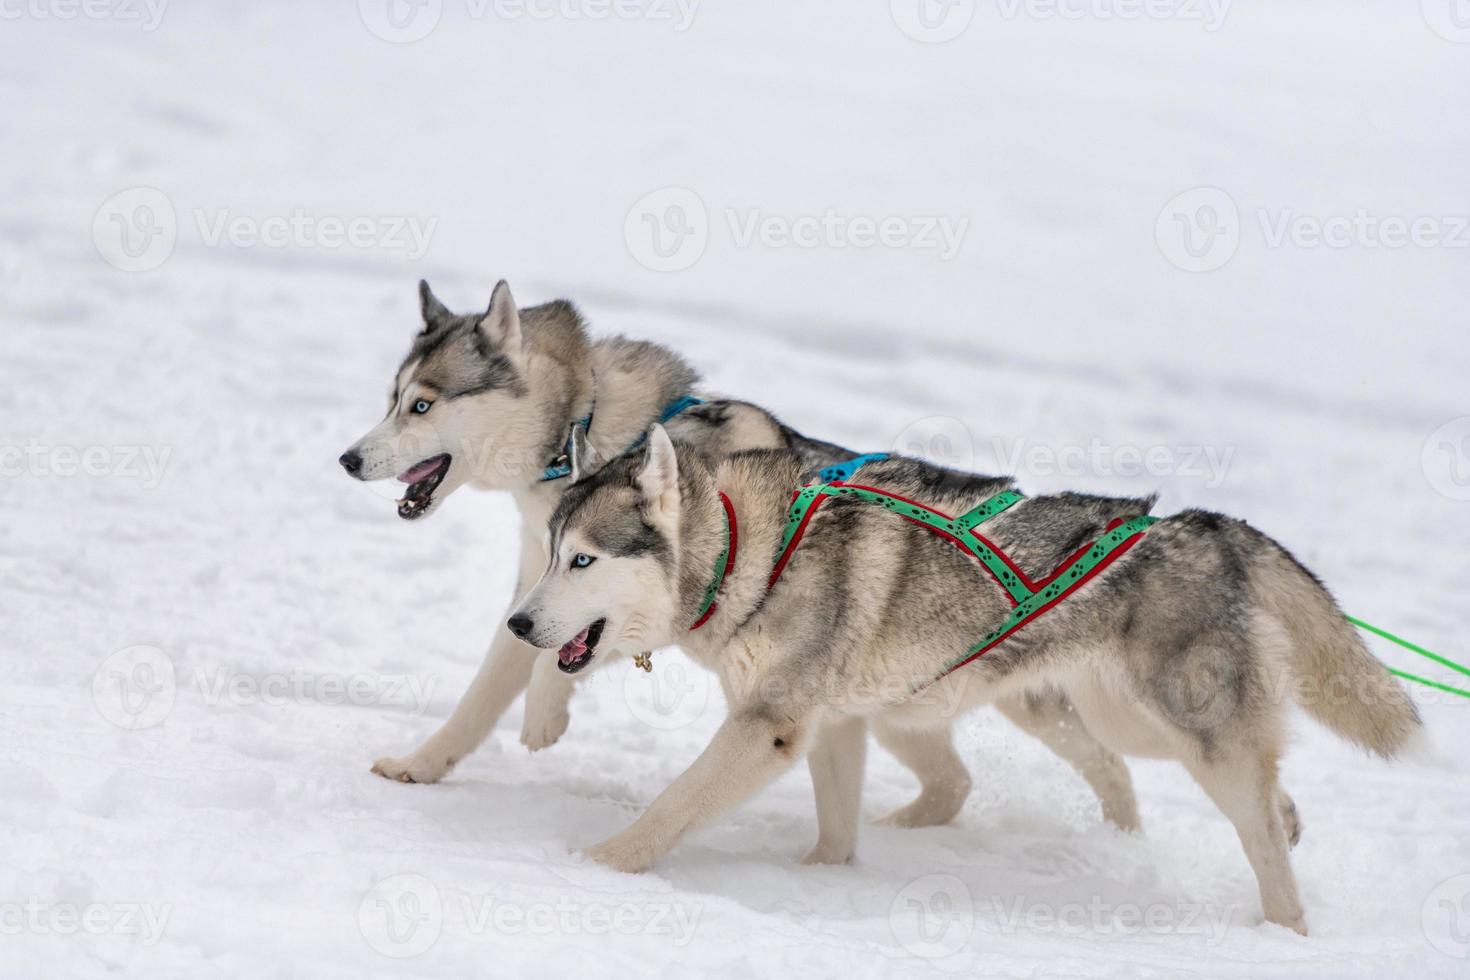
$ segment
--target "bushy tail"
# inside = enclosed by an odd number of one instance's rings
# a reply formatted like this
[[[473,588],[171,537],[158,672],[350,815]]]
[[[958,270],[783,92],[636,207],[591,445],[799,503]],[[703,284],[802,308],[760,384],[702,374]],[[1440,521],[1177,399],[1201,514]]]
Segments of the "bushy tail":
[[[1273,541],[1271,557],[1252,579],[1259,600],[1284,626],[1291,646],[1286,665],[1294,680],[1293,691],[1296,700],[1314,719],[1344,738],[1386,759],[1400,754],[1423,732],[1418,710],[1400,684],[1374,656],[1322,584]]]

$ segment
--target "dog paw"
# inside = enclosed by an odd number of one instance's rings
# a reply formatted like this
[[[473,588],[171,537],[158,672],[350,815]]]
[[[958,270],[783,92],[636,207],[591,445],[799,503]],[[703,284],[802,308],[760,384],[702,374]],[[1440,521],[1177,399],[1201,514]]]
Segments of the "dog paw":
[[[945,825],[951,822],[958,813],[963,804],[963,800],[957,802],[946,800],[936,800],[922,796],[911,803],[874,822],[878,826],[901,828],[919,828]]]
[[[1117,808],[1104,804],[1102,808],[1104,820],[1120,831],[1132,834],[1142,834],[1141,822],[1135,805]]]
[[[839,865],[852,863],[855,855],[854,848],[850,846],[835,847],[819,841],[817,845],[802,858],[800,863],[804,865]]]
[[[654,856],[651,847],[627,838],[621,834],[588,848],[584,852],[590,859],[609,868],[626,873],[642,873],[652,864]]]
[[[1291,913],[1266,914],[1265,918],[1266,922],[1286,928],[1302,936],[1308,936],[1308,931],[1304,916],[1300,913]]]
[[[388,779],[406,783],[421,783],[430,784],[438,782],[449,771],[449,764],[435,764],[413,757],[403,759],[389,758],[379,758],[373,765],[371,772]]]
[[[547,712],[528,712],[524,722],[520,738],[521,743],[533,752],[547,748],[555,744],[566,731],[569,724],[569,713],[564,710]]]

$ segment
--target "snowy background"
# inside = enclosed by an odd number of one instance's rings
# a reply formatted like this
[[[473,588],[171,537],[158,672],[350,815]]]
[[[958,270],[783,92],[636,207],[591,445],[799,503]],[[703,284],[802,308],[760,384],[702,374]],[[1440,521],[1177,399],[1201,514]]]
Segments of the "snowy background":
[[[0,10],[0,623],[0,976],[501,976],[765,974],[842,975],[1449,977],[1470,976],[1470,782],[1464,757],[1470,701],[1417,692],[1447,764],[1384,766],[1303,722],[1283,774],[1306,823],[1294,857],[1312,937],[1260,925],[1256,885],[1231,828],[1176,765],[1133,762],[1146,835],[1111,832],[1079,777],[991,712],[966,720],[960,742],[977,787],[952,828],[865,831],[853,867],[798,867],[816,829],[804,767],[636,878],[590,865],[576,851],[623,826],[697,754],[723,710],[710,680],[664,652],[654,679],[608,669],[579,693],[562,743],[533,757],[518,745],[520,709],[441,786],[400,786],[368,774],[375,756],[406,753],[445,718],[472,675],[510,597],[516,514],[508,498],[462,490],[427,524],[399,522],[386,492],[349,482],[334,460],[380,416],[384,390],[416,324],[415,280],[425,275],[453,307],[479,308],[504,276],[522,304],[571,297],[599,330],[663,340],[691,356],[714,388],[762,402],[805,431],[864,449],[900,448],[1019,477],[1028,490],[1162,491],[1161,513],[1196,504],[1248,517],[1299,553],[1358,615],[1465,659],[1470,571],[1470,230],[1470,12],[1454,0],[1156,0],[892,0],[618,0],[252,2],[3,0]],[[870,758],[864,813],[876,817],[908,801],[913,780],[876,748]],[[1375,642],[1386,661],[1448,680],[1454,675]]]

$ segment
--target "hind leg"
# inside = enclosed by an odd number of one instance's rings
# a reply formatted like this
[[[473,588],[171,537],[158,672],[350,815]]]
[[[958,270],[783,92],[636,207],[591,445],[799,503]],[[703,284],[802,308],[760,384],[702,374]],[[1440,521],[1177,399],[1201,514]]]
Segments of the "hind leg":
[[[1027,694],[995,701],[997,709],[1020,728],[1040,740],[1057,755],[1069,763],[1087,782],[1099,798],[1104,819],[1125,831],[1139,831],[1140,822],[1130,774],[1122,758],[1099,743],[1087,729],[1065,696],[1057,692]]]
[[[813,783],[819,826],[818,844],[803,858],[803,864],[839,864],[849,862],[854,857],[860,812],[863,772],[866,750],[866,725],[861,717],[845,717],[825,726],[819,731],[808,757],[808,763]]]
[[[913,828],[947,824],[958,814],[971,788],[971,777],[953,745],[951,728],[947,725],[935,728],[906,728],[878,720],[873,722],[873,732],[878,742],[916,775],[922,784],[920,794],[913,802],[878,821],[882,825]]]
[[[1290,801],[1278,785],[1275,755],[1241,747],[1227,758],[1186,760],[1185,765],[1210,798],[1232,822],[1257,878],[1265,919],[1306,935],[1304,915],[1289,858],[1289,838],[1283,823],[1282,800]]]

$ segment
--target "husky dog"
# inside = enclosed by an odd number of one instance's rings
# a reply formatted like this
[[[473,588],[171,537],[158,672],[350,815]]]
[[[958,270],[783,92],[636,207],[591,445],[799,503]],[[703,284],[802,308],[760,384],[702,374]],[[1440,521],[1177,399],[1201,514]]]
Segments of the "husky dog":
[[[784,451],[744,452],[712,462],[688,446],[677,449],[657,426],[643,451],[615,461],[569,490],[550,519],[550,564],[507,625],[519,636],[567,661],[677,642],[690,656],[719,673],[731,711],[702,755],[629,828],[590,849],[591,858],[617,869],[638,872],[675,846],[688,831],[714,819],[807,755],[817,797],[819,835],[809,861],[846,861],[854,854],[867,724],[890,744],[947,742],[956,711],[1038,690],[1064,693],[1091,734],[1117,753],[1178,759],[1232,822],[1255,871],[1266,919],[1305,934],[1305,921],[1287,852],[1300,833],[1294,805],[1278,782],[1286,691],[1338,735],[1388,758],[1421,730],[1416,708],[1343,618],[1325,588],[1280,546],[1245,523],[1198,510],[1160,519],[1115,560],[1026,627],[951,674],[952,664],[1010,613],[999,579],[941,536],[856,497],[833,496],[809,516],[795,551],[782,550],[793,493],[802,483],[802,462]],[[1021,500],[976,528],[1032,577],[1082,556],[1115,520],[1144,514],[1153,501],[1065,494]],[[917,504],[959,515],[1010,488],[1010,480],[979,477],[896,457],[861,469],[861,482]],[[714,612],[691,632],[714,574],[721,575]],[[719,560],[738,526],[732,559]],[[770,586],[778,553],[788,561]],[[948,764],[914,755],[915,766]]]
[[[340,463],[357,480],[397,479],[407,485],[397,511],[404,520],[419,520],[434,512],[448,495],[462,485],[511,492],[522,516],[516,597],[521,596],[545,566],[547,554],[543,530],[554,506],[573,481],[568,478],[573,460],[563,458],[571,431],[578,439],[583,473],[593,459],[613,458],[639,442],[666,406],[689,394],[699,379],[685,361],[661,346],[616,337],[592,341],[574,305],[564,301],[518,310],[504,281],[496,286],[487,312],[455,316],[420,282],[422,325],[392,383],[386,418],[342,455]],[[521,742],[534,751],[554,744],[567,729],[573,673],[588,661],[559,664],[501,629],[473,682],[447,722],[418,749],[401,758],[380,758],[372,771],[402,782],[435,783],[480,744],[509,706],[529,687]],[[1091,738],[1066,701],[1055,694],[999,700],[999,710],[1074,766],[1098,794],[1104,818],[1125,829],[1137,829],[1138,815],[1129,775],[1121,759]],[[811,469],[853,457],[847,449],[801,436],[758,407],[738,401],[710,401],[684,411],[666,424],[670,435],[712,458],[743,449],[784,448]],[[921,733],[879,730],[880,742],[917,774],[924,788],[918,801],[888,818],[899,827],[945,823],[960,811],[971,782],[944,729]]]
[[[422,325],[393,380],[385,419],[342,454],[339,462],[353,478],[366,481],[395,478],[407,486],[396,508],[401,519],[419,520],[434,512],[453,491],[464,485],[512,492],[522,517],[517,596],[539,573],[547,558],[542,532],[553,507],[569,484],[568,432],[575,428],[589,448],[612,458],[640,441],[665,408],[690,395],[699,377],[681,358],[659,345],[614,337],[592,342],[577,309],[565,300],[518,310],[506,282],[499,282],[486,312],[456,316],[435,297],[426,281],[419,284]],[[531,684],[535,650],[499,630],[476,677],[446,724],[408,757],[378,759],[372,771],[402,782],[435,783],[486,737],[504,711]],[[784,447],[815,466],[851,457],[842,447],[803,437],[754,405],[720,399],[695,405],[668,422],[670,433],[714,456],[739,449]],[[521,740],[534,750],[553,744],[565,730],[571,685],[554,668],[537,672]]]

